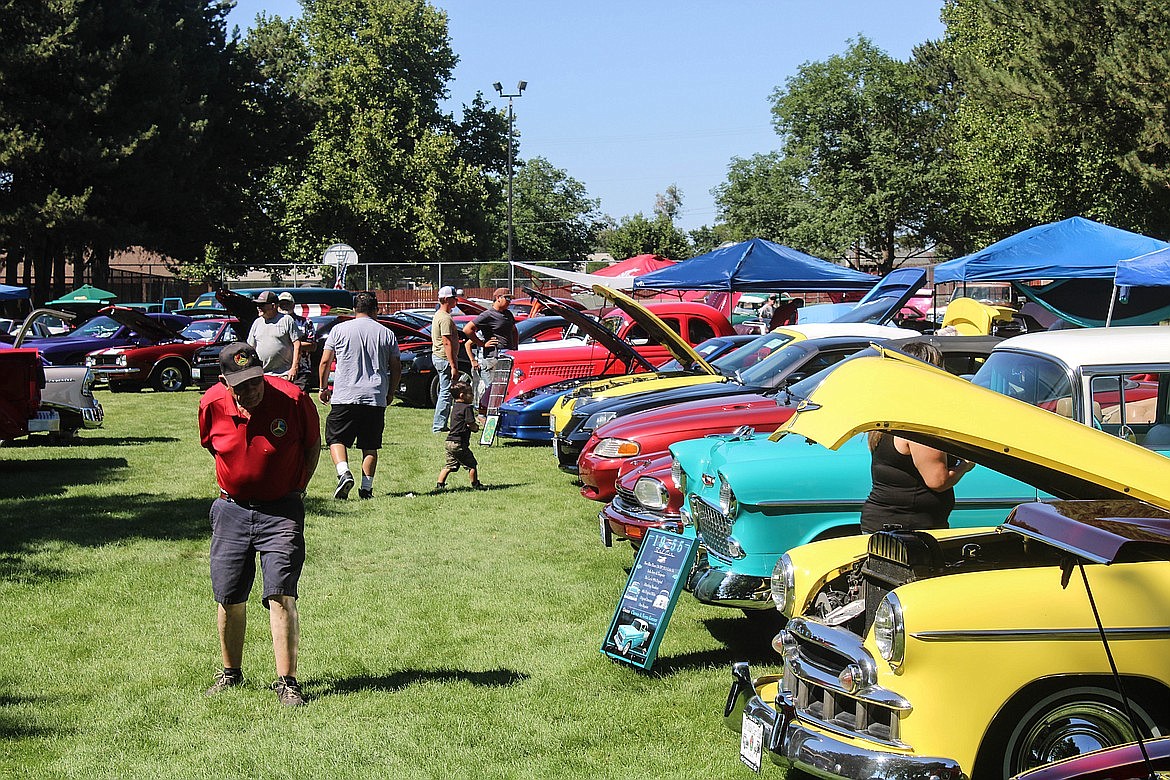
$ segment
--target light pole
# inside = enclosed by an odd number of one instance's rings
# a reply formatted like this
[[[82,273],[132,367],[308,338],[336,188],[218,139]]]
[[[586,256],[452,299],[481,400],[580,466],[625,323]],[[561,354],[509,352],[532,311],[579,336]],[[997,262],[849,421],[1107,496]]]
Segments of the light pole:
[[[509,287],[514,293],[515,287],[513,256],[513,124],[514,119],[513,104],[513,99],[521,96],[527,85],[526,81],[520,80],[517,85],[517,93],[505,93],[502,84],[498,82],[493,83],[493,87],[501,98],[508,98],[508,147],[507,170],[508,183],[507,190],[507,258],[509,266]]]

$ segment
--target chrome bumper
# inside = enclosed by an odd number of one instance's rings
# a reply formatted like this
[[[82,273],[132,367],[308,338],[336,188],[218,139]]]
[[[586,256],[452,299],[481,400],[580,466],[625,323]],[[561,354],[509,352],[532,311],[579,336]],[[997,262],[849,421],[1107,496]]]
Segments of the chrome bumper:
[[[93,366],[89,366],[90,370],[100,378],[106,378],[110,376],[119,376],[142,373],[142,368],[137,367]]]
[[[700,602],[710,605],[743,609],[774,609],[776,605],[771,601],[770,579],[740,574],[711,567],[708,561],[705,549],[701,549],[697,557],[688,582],[688,588]]]
[[[732,683],[724,712],[724,723],[733,732],[740,732],[745,714],[763,726],[763,745],[773,763],[783,767],[794,767],[808,774],[832,780],[904,780],[908,778],[922,778],[926,780],[966,780],[966,776],[957,763],[949,759],[917,756],[865,748],[842,740],[804,724],[795,718],[795,709],[786,692],[780,687],[777,701],[769,704],[757,694],[758,689],[781,680],[779,675],[771,675],[752,680],[748,663],[740,662],[732,666]]]

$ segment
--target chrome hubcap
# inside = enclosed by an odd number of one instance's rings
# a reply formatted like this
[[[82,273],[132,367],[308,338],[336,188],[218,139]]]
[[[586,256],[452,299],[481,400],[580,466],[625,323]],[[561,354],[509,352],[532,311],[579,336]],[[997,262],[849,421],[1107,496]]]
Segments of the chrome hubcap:
[[[1137,734],[1121,710],[1107,703],[1087,701],[1067,704],[1048,713],[1023,736],[1019,744],[1017,767],[1022,770],[1134,740]]]

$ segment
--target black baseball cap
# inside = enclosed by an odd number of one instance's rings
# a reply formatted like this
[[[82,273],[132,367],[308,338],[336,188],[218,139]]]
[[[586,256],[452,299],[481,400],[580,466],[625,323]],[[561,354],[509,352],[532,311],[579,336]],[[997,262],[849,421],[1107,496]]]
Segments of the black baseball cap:
[[[220,362],[221,374],[229,386],[235,386],[243,382],[264,376],[264,369],[256,351],[252,346],[244,342],[234,342],[223,349],[220,353]]]

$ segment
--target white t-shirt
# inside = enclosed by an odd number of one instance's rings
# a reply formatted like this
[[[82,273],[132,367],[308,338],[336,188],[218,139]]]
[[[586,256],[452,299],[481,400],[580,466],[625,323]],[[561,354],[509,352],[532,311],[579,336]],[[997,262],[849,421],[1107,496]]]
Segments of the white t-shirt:
[[[392,358],[399,354],[398,343],[392,331],[370,317],[359,317],[333,327],[329,332],[324,348],[335,352],[336,364],[331,404],[362,404],[385,407],[387,402],[390,381],[389,370]]]

